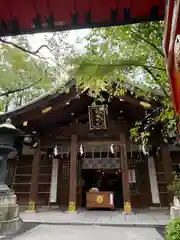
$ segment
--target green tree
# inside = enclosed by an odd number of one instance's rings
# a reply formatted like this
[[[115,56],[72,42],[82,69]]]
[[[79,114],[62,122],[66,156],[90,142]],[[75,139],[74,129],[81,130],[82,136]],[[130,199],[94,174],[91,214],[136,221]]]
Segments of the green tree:
[[[68,81],[68,67],[65,63],[66,56],[70,54],[74,54],[74,46],[67,41],[68,32],[60,32],[62,33],[43,34],[42,44],[39,46],[33,46],[29,39],[29,37],[25,36],[8,37],[0,38],[0,51],[1,55],[0,60],[0,109],[3,111],[8,111],[9,106],[13,107],[22,105],[27,102],[49,90],[54,91],[59,91],[63,86],[66,81]],[[46,54],[41,53],[45,48]]]
[[[50,71],[49,67],[45,61],[29,54],[15,47],[15,46],[4,43],[0,45],[0,91],[1,111],[7,111],[9,106],[20,106],[52,88],[53,84],[53,78],[49,75],[49,71]],[[19,45],[25,45],[29,50],[30,48],[29,44],[26,38],[22,37],[17,40]]]
[[[163,108],[159,113],[149,118],[146,122],[147,126],[142,125],[142,123],[136,123],[136,125],[131,132],[132,136],[137,142],[147,138],[151,133],[155,125],[161,124],[162,132],[164,139],[174,134],[176,130],[176,120],[174,111],[171,104],[170,90],[164,62],[164,56],[162,47],[163,31],[163,22],[154,22],[150,23],[145,23],[107,28],[93,29],[90,33],[84,40],[87,42],[85,52],[77,55],[71,56],[67,59],[67,62],[71,67],[69,74],[76,77],[78,84],[83,88],[89,88],[90,92],[98,96],[103,89],[114,95],[120,95],[125,92],[128,85],[132,92],[135,92],[137,97],[142,96],[147,100],[157,99],[162,104]],[[116,84],[116,90],[112,92],[114,81]],[[83,41],[83,39],[78,39],[78,41]]]

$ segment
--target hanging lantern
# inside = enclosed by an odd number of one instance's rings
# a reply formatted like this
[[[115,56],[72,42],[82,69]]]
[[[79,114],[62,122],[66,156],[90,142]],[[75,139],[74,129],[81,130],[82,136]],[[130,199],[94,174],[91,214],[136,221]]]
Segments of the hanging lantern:
[[[113,155],[114,153],[115,155],[114,146],[112,143],[110,147],[110,151]]]
[[[54,151],[54,155],[57,156],[58,154],[58,150],[57,146],[55,146]]]
[[[149,152],[147,147],[143,142],[142,147],[142,151],[145,156],[148,156],[149,154]]]
[[[107,107],[106,105],[97,105],[95,106],[90,106],[88,107],[89,117],[90,130],[97,129],[105,129],[107,128],[106,123]]]
[[[82,156],[84,154],[84,150],[82,144],[80,146],[80,155]]]

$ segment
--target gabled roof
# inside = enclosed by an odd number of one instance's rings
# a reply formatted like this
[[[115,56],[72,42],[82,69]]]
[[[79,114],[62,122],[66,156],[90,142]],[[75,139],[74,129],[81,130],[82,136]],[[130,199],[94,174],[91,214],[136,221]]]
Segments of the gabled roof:
[[[88,90],[84,91],[77,88],[73,81],[71,81],[65,86],[69,86],[69,92],[56,92],[54,93],[50,92],[41,96],[34,100],[24,105],[6,113],[0,115],[0,121],[3,122],[10,117],[14,125],[24,131],[43,131],[49,128],[54,128],[60,126],[64,126],[70,124],[74,118],[82,118],[87,120],[88,106],[91,105],[94,99],[88,95]],[[144,100],[140,98],[139,99],[135,98],[131,94],[132,88],[129,89],[129,85],[125,84],[125,86],[128,90],[125,95],[113,97],[111,100],[112,104],[107,100],[109,95],[105,92],[102,93],[106,100],[106,104],[110,104],[111,111],[115,112],[113,115],[117,118],[122,110],[126,121],[134,121],[142,119],[145,114],[145,110],[141,103]],[[152,107],[160,103],[154,102]],[[133,88],[136,89],[137,85]]]
[[[0,117],[1,121],[4,119],[11,118],[16,116],[21,115],[28,112],[40,107],[42,108],[50,104],[52,104],[53,101],[58,99],[61,97],[62,99],[65,95],[66,96],[68,100],[68,96],[67,92],[63,89],[67,89],[70,95],[73,91],[75,95],[79,92],[76,90],[76,86],[74,80],[75,79],[73,79],[69,81],[62,86],[61,85],[62,89],[59,89],[55,91],[51,90],[28,102],[21,106],[17,107],[16,108],[6,112],[2,112],[0,113]]]
[[[50,92],[43,95],[20,107],[18,107],[13,110],[7,112],[0,115],[1,122],[8,118],[11,118],[14,123],[14,124],[18,124],[18,120],[17,122],[16,119],[23,119],[23,121],[25,121],[32,118],[36,118],[38,114],[46,108],[52,106],[50,107],[56,108],[58,105],[59,107],[61,106],[63,107],[78,95],[78,92],[75,87],[74,87],[70,89],[68,93],[64,92],[55,92],[57,93]]]
[[[134,23],[144,21],[163,20],[165,11],[165,0],[65,0],[67,1],[59,0],[1,0],[0,9],[0,36],[5,36],[40,32],[57,31],[86,28],[109,26]]]

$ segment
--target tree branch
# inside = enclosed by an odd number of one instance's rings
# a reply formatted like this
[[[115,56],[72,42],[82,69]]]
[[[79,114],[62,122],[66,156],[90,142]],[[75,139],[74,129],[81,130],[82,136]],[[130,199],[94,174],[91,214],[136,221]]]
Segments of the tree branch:
[[[22,88],[12,89],[14,90],[9,90],[3,93],[0,93],[0,97],[7,96],[11,94],[23,91],[28,89],[34,86],[39,83],[42,79],[44,77],[42,77],[35,82],[30,85],[26,86]]]
[[[0,37],[0,42],[2,42],[2,43],[10,45],[16,48],[29,54],[33,55],[37,57],[37,55],[42,48],[46,48],[50,51],[53,51],[46,45],[41,45],[38,49],[34,51],[29,51],[31,50],[25,49],[25,48],[18,45],[12,42],[5,40],[1,38]]]
[[[115,66],[113,67],[129,66],[134,66],[146,68],[151,69],[162,71],[166,72],[166,69],[165,68],[161,68],[153,66],[150,66],[142,64],[137,61],[131,60],[121,60],[121,62],[116,64],[117,63],[113,64],[100,64],[96,63],[98,64],[94,63],[82,63],[82,65],[86,66],[86,65],[88,66],[92,66],[96,65],[97,67],[97,65],[101,67],[108,67]]]
[[[169,96],[163,85],[161,83],[156,77],[154,73],[149,69],[145,66],[142,67],[152,76],[152,77],[160,87],[164,93],[166,97],[170,97]]]
[[[152,76],[152,77],[156,82],[162,90],[164,93],[166,97],[170,97],[169,96],[167,92],[164,88],[164,87],[161,83],[157,78],[155,75],[150,69],[160,70],[161,71],[165,71],[166,73],[166,69],[152,66],[144,65],[136,61],[132,60],[133,61],[127,60],[123,60],[118,64],[107,64],[85,63],[85,64],[83,63],[84,66],[93,66],[97,65],[101,67],[109,67],[114,66],[114,67],[131,66],[142,67],[146,72]]]
[[[104,64],[97,64],[100,66],[116,66],[114,67],[118,66],[116,67],[121,66],[126,66],[124,65],[131,66],[144,67],[149,69],[149,68],[151,69],[158,70],[166,72],[166,69],[165,68],[161,68],[152,66],[144,65],[140,63],[135,63],[137,62],[133,61],[132,62],[127,60],[127,61],[126,63],[126,59],[125,61],[119,64],[106,64],[108,65]]]
[[[151,42],[147,39],[143,37],[141,36],[143,35],[140,35],[134,30],[131,31],[139,38],[148,44],[152,47],[164,58],[164,54],[155,44]]]

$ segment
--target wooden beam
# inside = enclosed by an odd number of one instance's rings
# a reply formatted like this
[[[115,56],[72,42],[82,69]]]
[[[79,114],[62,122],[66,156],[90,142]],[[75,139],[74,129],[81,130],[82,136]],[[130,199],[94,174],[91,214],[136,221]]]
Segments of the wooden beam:
[[[130,192],[129,183],[128,170],[127,153],[126,142],[126,138],[124,134],[122,132],[120,135],[121,157],[121,161],[122,177],[123,192],[124,208],[124,212],[127,213],[131,212],[131,203]]]
[[[36,210],[37,197],[38,189],[38,185],[40,170],[40,163],[41,157],[40,146],[40,142],[39,145],[34,154],[32,164],[32,170],[31,185],[30,189],[29,202],[28,211],[35,212]]]
[[[25,107],[19,110],[13,112],[8,115],[13,119],[14,124],[19,124],[20,122],[36,120],[36,121],[40,118],[46,119],[45,118],[61,108],[65,107],[67,102],[71,102],[74,98],[75,99],[78,94],[77,90],[75,89],[71,89],[69,93],[56,94],[56,96],[51,95],[45,99],[41,99],[33,104],[27,105],[27,107]],[[48,107],[51,106],[52,108],[52,110],[45,114],[42,113],[42,110],[47,107]]]
[[[107,124],[107,129],[98,130],[94,130],[94,131],[89,129],[89,123],[83,124],[73,124],[68,126],[56,127],[49,129],[46,131],[42,132],[42,140],[44,143],[44,139],[54,139],[59,136],[71,137],[71,135],[76,134],[77,134],[80,136],[87,136],[87,134],[92,132],[93,133],[111,132],[118,136],[118,140],[119,138],[119,131],[122,132],[124,132],[126,134],[128,133],[128,129],[126,124],[122,121],[118,121],[115,123],[110,122],[112,121],[108,121]]]
[[[84,139],[79,139],[78,144],[79,145],[91,145],[95,146],[106,145],[115,144],[113,145],[118,145],[120,144],[119,140],[115,140],[115,138],[112,138],[112,140],[108,139],[110,138],[106,139],[105,138],[102,140],[103,139],[99,140],[94,140],[86,139],[82,140]],[[45,142],[42,145],[43,148],[52,148],[56,145],[63,145],[61,144],[69,145],[70,147],[71,141],[72,140],[52,140],[54,141]]]
[[[122,95],[124,96],[119,96],[117,97],[120,101],[121,99],[125,101],[123,102],[126,102],[136,106],[139,107],[143,108],[144,107],[140,105],[140,103],[141,101],[137,99],[131,97],[127,95]]]
[[[72,135],[71,140],[71,146],[70,163],[70,175],[69,192],[69,211],[72,212],[76,211],[76,200],[77,182],[77,145],[78,139],[77,135]]]

